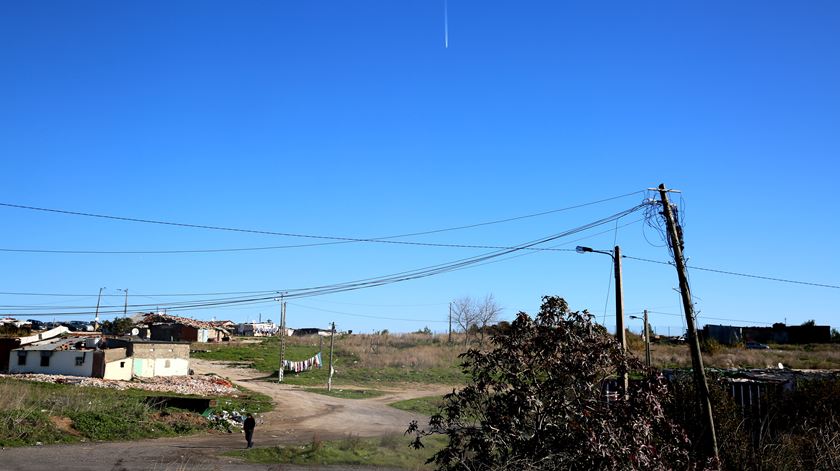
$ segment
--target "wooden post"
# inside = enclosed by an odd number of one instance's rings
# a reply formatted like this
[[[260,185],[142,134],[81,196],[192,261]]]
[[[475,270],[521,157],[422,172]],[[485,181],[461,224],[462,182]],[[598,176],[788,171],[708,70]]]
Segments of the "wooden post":
[[[716,460],[719,460],[713,413],[708,386],[694,320],[694,308],[690,292],[683,253],[683,240],[677,229],[665,185],[660,183],[659,188],[662,206],[662,213],[666,221],[668,233],[668,241],[672,249],[679,282],[688,334],[688,339],[692,360],[692,366],[699,404],[701,408],[706,429],[704,433],[709,454]]]

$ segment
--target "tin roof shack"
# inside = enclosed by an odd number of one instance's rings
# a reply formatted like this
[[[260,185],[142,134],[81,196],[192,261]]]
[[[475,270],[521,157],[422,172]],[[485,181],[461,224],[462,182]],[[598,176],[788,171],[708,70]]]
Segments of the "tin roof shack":
[[[132,358],[132,372],[134,377],[177,376],[184,376],[189,374],[189,362],[190,342],[178,342],[152,341],[133,338],[108,339],[108,345],[125,347]]]
[[[130,360],[127,356],[126,348],[103,349],[104,343],[99,337],[88,337],[86,338],[60,338],[35,342],[12,350],[9,355],[9,373],[25,373],[52,374],[91,377],[120,380],[131,380]]]
[[[151,313],[144,316],[143,322],[149,326],[150,336],[151,340],[166,341],[209,342],[218,342],[229,338],[229,333],[225,328],[213,325],[213,323],[187,318],[157,313]]]

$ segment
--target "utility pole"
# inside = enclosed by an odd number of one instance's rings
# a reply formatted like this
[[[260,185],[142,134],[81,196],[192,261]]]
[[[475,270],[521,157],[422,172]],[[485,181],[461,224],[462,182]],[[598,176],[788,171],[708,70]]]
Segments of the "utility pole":
[[[282,382],[283,378],[285,361],[286,339],[286,303],[284,300],[284,296],[282,293],[279,299],[281,308],[280,329],[280,356],[278,372],[278,383]]]
[[[331,391],[333,371],[333,352],[335,331],[335,324],[333,321],[331,324],[330,348],[329,357],[328,387],[328,391]]]
[[[581,246],[576,246],[576,253],[588,253],[590,252],[604,254],[611,256],[614,263],[615,289],[616,332],[616,336],[623,353],[627,352],[626,334],[624,324],[623,301],[622,273],[621,268],[621,254],[619,246],[615,246],[613,252],[607,251],[595,250],[589,247]],[[629,384],[628,372],[623,370],[618,371],[620,378],[620,387],[622,396],[626,397]]]
[[[624,323],[623,300],[622,272],[621,265],[621,255],[619,246],[615,246],[613,254],[615,282],[615,300],[616,322],[616,334],[623,353],[627,352],[626,332]],[[623,370],[619,372],[621,377],[621,388],[622,394],[626,397],[629,386],[629,379],[627,370]]]
[[[451,344],[452,342],[452,302],[450,302],[449,305],[449,324],[448,343]]]
[[[101,289],[100,287],[97,303],[95,314],[94,329],[94,331],[98,331],[99,327],[99,311],[102,292],[105,288],[106,287],[102,287]]]
[[[688,340],[691,353],[695,385],[706,428],[705,436],[709,453],[715,460],[719,458],[712,406],[698,339],[694,321],[694,309],[686,272],[685,261],[683,255],[683,241],[676,224],[668,197],[668,191],[664,184],[660,184],[658,189],[660,193],[662,206],[662,213],[666,221],[668,233],[668,240],[672,249],[679,282],[688,334]]]
[[[648,312],[645,308],[643,318],[644,325],[645,347],[646,361],[646,365],[649,369],[651,366],[651,362],[650,339],[650,331],[648,323]]]
[[[127,306],[128,288],[124,289],[125,294],[124,313],[124,317],[127,317]]]
[[[613,256],[614,261],[615,281],[616,336],[624,352],[627,348],[626,337],[626,332],[624,323],[623,302],[622,272],[621,267],[621,255],[619,246],[615,246]]]

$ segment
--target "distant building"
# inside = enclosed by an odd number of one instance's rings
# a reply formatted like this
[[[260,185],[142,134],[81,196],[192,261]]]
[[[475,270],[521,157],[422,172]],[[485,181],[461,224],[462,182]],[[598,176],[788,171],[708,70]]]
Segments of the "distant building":
[[[734,326],[712,325],[707,324],[699,333],[702,339],[712,339],[722,344],[729,345],[745,342],[788,344],[829,343],[831,339],[831,326],[806,325],[798,326],[788,326],[782,323],[777,323],[770,327],[758,327],[752,326],[742,327]]]
[[[299,328],[294,330],[293,335],[296,336],[306,336],[315,335],[328,336],[331,334],[331,330],[316,328]]]
[[[263,336],[271,336],[276,335],[279,331],[279,326],[278,326],[272,322],[252,322],[248,323],[241,323],[236,326],[236,334],[243,336],[254,336],[258,337]]]
[[[734,345],[742,342],[742,327],[718,325],[712,325],[706,324],[702,331],[702,338],[710,340],[714,340],[721,344],[728,345]]]
[[[158,313],[148,313],[143,318],[143,323],[149,327],[149,336],[150,340],[165,341],[210,342],[219,342],[228,339],[230,334],[225,328],[217,326],[210,322]]]

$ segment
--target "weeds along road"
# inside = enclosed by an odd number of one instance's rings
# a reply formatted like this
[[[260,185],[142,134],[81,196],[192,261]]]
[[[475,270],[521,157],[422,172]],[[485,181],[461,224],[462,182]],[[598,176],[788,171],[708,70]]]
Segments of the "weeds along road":
[[[259,416],[254,438],[256,447],[308,443],[315,437],[321,440],[337,439],[351,434],[362,437],[370,437],[404,433],[411,420],[422,421],[425,417],[396,409],[386,404],[399,400],[451,392],[451,387],[436,385],[396,388],[386,395],[369,399],[341,399],[303,391],[284,384],[258,380],[263,374],[252,369],[231,367],[221,362],[213,362],[193,359],[190,364],[197,374],[214,373],[228,378],[238,385],[268,395],[275,403],[275,410]],[[311,469],[305,467],[247,464],[233,458],[218,456],[223,452],[245,448],[244,434],[216,432],[186,437],[174,437],[126,442],[103,442],[3,449],[0,453],[0,470],[19,471],[67,470],[118,471],[276,470],[281,469],[285,471]],[[318,469],[365,469],[363,468],[321,467]]]

